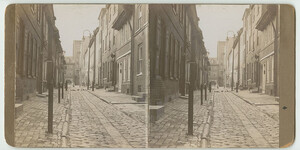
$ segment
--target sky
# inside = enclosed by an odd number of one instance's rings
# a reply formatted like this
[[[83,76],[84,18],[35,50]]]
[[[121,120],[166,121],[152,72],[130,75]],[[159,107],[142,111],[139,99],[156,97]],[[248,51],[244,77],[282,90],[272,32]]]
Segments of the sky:
[[[205,45],[206,49],[209,51],[209,57],[217,57],[217,42],[220,41],[225,41],[228,31],[228,36],[232,36],[234,34],[230,31],[232,31],[236,34],[239,29],[243,26],[243,22],[242,19],[244,12],[245,9],[249,7],[249,5],[197,5],[197,14],[200,20],[199,22],[199,26],[203,33],[203,38]]]
[[[101,8],[105,8],[105,5],[98,5],[92,4],[88,5],[70,5],[64,4],[60,5],[56,4],[52,7],[54,7],[54,13],[56,17],[56,25],[59,30],[61,43],[66,56],[72,56],[73,54],[73,40],[81,40],[83,36],[83,31],[87,29],[88,30],[92,33],[97,26],[99,25],[98,18]],[[84,33],[85,35],[89,35],[88,31]]]
[[[243,23],[242,18],[245,8],[250,7],[247,5],[197,5],[197,13],[200,20],[199,25],[203,33],[204,40],[206,48],[209,52],[209,57],[217,57],[217,42],[221,40],[225,40],[227,35],[228,31],[232,31],[236,33],[242,26]],[[98,18],[101,8],[105,8],[105,5],[85,4],[86,5],[79,4],[75,5],[59,4],[61,5],[55,4],[54,7],[54,13],[56,17],[56,25],[59,30],[61,43],[66,56],[72,56],[73,52],[73,40],[79,40],[83,37],[83,31],[87,29],[91,32],[99,25]],[[232,37],[232,32],[229,32],[228,35]],[[86,31],[84,34],[89,34]]]

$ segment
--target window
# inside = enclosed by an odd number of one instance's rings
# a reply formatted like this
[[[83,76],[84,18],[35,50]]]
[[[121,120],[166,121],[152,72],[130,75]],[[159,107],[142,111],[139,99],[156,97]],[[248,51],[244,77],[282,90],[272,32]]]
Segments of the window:
[[[156,32],[156,39],[157,41],[156,42],[158,47],[160,47],[161,37],[161,21],[160,17],[157,17]]]
[[[273,65],[272,67],[273,63],[272,65],[273,61],[272,57],[270,57],[268,61],[269,61],[269,82],[272,82],[272,75],[273,71],[272,69]]]
[[[259,40],[258,31],[257,29],[256,36],[257,39],[256,40],[257,47],[259,44]]]
[[[46,42],[48,42],[48,25],[47,20],[44,12],[44,37]]]
[[[272,71],[271,76],[271,82],[275,81],[274,80],[274,72],[275,74],[274,69],[274,56],[271,56],[271,73]]]
[[[138,45],[138,59],[137,68],[137,72],[138,74],[142,74],[142,64],[143,52],[142,43]]]
[[[176,4],[172,4],[172,8],[175,15],[177,15],[177,8]]]
[[[111,47],[111,43],[110,36],[110,31],[108,35],[108,39],[109,45],[108,44],[110,50]]]
[[[179,7],[179,20],[182,25],[183,22],[183,16],[184,12],[183,8],[183,4],[180,4]]]
[[[123,62],[124,66],[123,64],[123,70],[122,68],[123,72],[122,71],[123,78],[123,82],[126,81],[126,63],[127,63],[125,58]]]
[[[37,20],[40,25],[41,22],[41,5],[38,5],[37,8]]]
[[[174,64],[175,62],[174,67],[174,77],[177,78],[178,72],[177,73],[178,69],[177,71],[178,65],[178,41],[174,39]]]
[[[25,33],[24,38],[24,46],[23,57],[22,64],[23,62],[22,66],[23,70],[22,71],[22,75],[25,76],[27,75],[27,63],[28,51],[27,53],[28,49],[28,41],[29,43],[28,37],[28,33],[26,29],[25,28],[24,35]]]
[[[18,35],[18,39],[17,54],[17,73],[22,74],[23,72],[23,61],[24,57],[25,41],[25,28],[22,20],[20,20],[20,25],[17,35]]]
[[[31,4],[30,7],[33,14],[35,14],[37,9],[37,4]]]
[[[169,52],[169,32],[167,28],[166,31],[166,35],[165,39],[166,37],[166,41],[165,54],[166,52],[165,59],[165,70],[164,68],[165,72],[165,77],[168,77],[169,75],[169,54],[168,56]]]
[[[142,25],[142,7],[141,9],[142,5],[139,5],[138,8],[138,26],[137,24],[138,30]]]
[[[33,39],[30,33],[29,44],[28,59],[28,76],[31,76],[32,74],[32,61],[33,47]]]
[[[113,31],[113,45],[115,45],[115,35]]]
[[[178,43],[178,54],[177,67],[178,68],[177,73],[177,77],[180,78],[180,68],[181,58],[181,54],[182,48],[179,42]]]
[[[266,60],[266,83],[269,83],[269,62],[270,61]]]
[[[32,48],[33,46],[32,53],[32,76],[35,77],[36,75],[36,65],[37,51],[37,46],[36,48],[37,44],[36,39],[33,39],[33,41],[32,46],[33,44]]]
[[[131,64],[131,55],[128,55],[128,70],[127,68],[128,73],[128,77],[127,81],[130,81],[130,77],[131,73],[130,74]]]
[[[173,37],[171,33],[170,36],[170,43],[169,56],[170,56],[169,59],[169,76],[172,77],[173,77],[173,68],[174,70],[173,63],[173,58],[174,60],[173,53],[173,47],[174,49],[173,44]]]

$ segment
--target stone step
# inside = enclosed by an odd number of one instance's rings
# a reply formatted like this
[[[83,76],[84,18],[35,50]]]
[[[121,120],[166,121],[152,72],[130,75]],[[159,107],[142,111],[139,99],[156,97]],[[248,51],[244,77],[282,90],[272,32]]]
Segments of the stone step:
[[[188,99],[188,95],[182,96],[183,95],[179,96],[180,98],[184,99]]]
[[[149,105],[150,114],[151,118],[150,116],[150,122],[154,122],[160,119],[164,113],[164,106],[162,105]]]
[[[146,92],[138,92],[137,95],[139,96],[143,96],[141,97],[146,98],[147,94]]]
[[[137,95],[133,96],[132,95],[132,100],[136,101],[137,102],[145,102],[145,98],[141,96]]]
[[[15,105],[15,118],[17,118],[22,114],[23,110],[23,104],[18,104],[20,103],[16,104]]]
[[[114,90],[115,92],[114,87],[110,87],[106,88],[106,91],[110,92],[114,92]]]

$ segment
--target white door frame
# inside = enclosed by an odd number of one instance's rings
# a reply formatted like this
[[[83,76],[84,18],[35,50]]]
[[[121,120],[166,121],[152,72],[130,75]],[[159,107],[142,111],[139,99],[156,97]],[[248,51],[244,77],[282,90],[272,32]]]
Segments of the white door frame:
[[[121,92],[122,81],[123,77],[122,78],[123,73],[122,68],[122,62],[120,62],[119,65],[118,73],[119,71],[118,75],[119,73],[119,78],[118,83],[119,81],[118,86],[118,92]]]
[[[266,65],[267,65],[265,61],[263,64],[262,77],[262,93],[265,93],[266,77],[266,73],[267,69],[266,71]]]

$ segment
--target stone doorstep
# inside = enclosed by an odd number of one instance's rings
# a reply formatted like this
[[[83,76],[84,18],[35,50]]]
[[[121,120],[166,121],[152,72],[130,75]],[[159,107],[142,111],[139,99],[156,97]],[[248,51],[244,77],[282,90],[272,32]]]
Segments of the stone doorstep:
[[[146,100],[141,96],[135,95],[136,96],[132,96],[132,100],[133,100],[137,102],[142,102]]]
[[[22,114],[23,110],[23,104],[15,104],[15,118],[17,118]]]
[[[138,92],[138,94],[133,96],[132,95],[132,100],[136,101],[137,102],[145,102],[145,101],[147,94],[146,92]]]
[[[150,122],[154,122],[160,119],[164,113],[164,106],[162,105],[149,105],[150,114],[151,118],[150,116]]]
[[[182,96],[183,95],[179,96],[179,98],[186,99],[188,99],[188,95]]]
[[[114,90],[115,92],[114,87],[111,87],[104,89],[109,92],[114,92]]]

